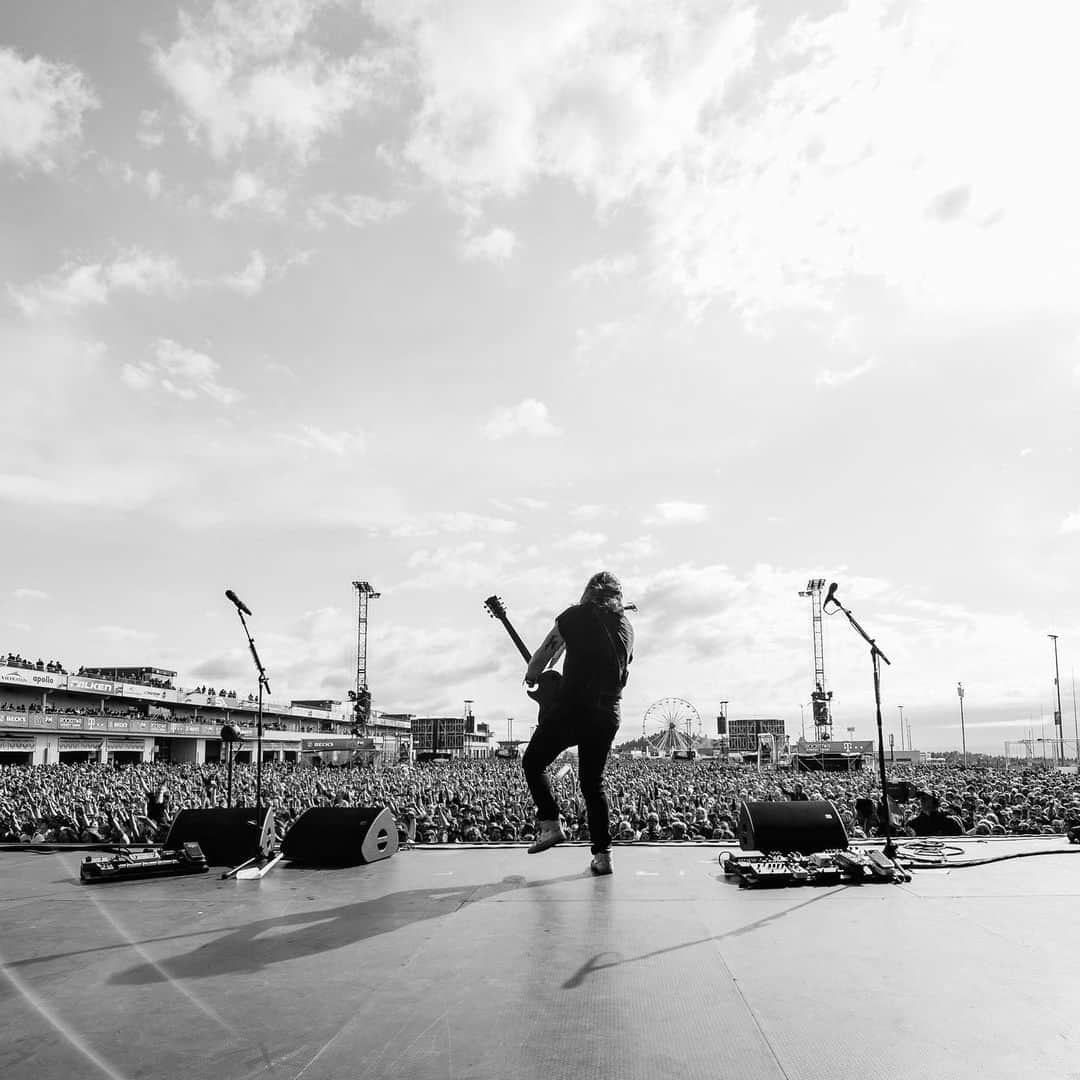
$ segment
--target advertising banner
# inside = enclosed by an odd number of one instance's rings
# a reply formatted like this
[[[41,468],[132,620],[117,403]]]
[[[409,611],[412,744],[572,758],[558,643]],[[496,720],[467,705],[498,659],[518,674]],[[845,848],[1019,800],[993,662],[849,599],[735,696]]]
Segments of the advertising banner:
[[[0,752],[17,752],[32,753],[34,748],[34,739],[15,739],[7,738],[5,739],[0,739]]]
[[[57,719],[58,723],[57,725],[60,729],[69,730],[82,730],[84,727],[84,718],[77,716],[59,716]]]
[[[834,740],[832,741],[817,741],[801,743],[795,747],[795,752],[804,755],[839,753],[873,754],[875,743],[871,740],[860,740],[846,741]]]
[[[109,722],[107,718],[98,716],[100,717],[87,717],[85,726],[87,730],[108,730]]]
[[[168,732],[169,728],[168,723],[161,721],[153,721],[148,724],[150,730],[155,733],[159,733]]]
[[[5,665],[0,668],[0,681],[8,683],[45,688],[55,688],[64,685],[67,677],[48,672],[7,666]]]
[[[26,714],[5,712],[0,715],[0,725],[7,727],[28,727],[28,718]]]
[[[126,719],[121,719],[109,718],[109,730],[118,731],[123,731],[130,730],[131,722]]]
[[[113,682],[76,676],[69,676],[67,681],[68,689],[87,691],[98,693],[109,694],[113,693]]]
[[[323,739],[302,739],[301,744],[302,753],[331,750],[356,750],[359,744],[355,738],[325,738]]]
[[[131,697],[158,700],[165,700],[169,692],[162,688],[143,685],[123,683],[118,685],[117,690],[126,697]]]

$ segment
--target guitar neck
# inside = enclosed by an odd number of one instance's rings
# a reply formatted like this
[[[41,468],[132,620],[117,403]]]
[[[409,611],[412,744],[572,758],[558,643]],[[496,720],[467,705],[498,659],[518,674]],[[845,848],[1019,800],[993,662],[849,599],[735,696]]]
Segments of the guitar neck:
[[[502,623],[508,634],[527,664],[532,658],[532,654],[514,628],[507,617],[504,615],[499,617],[499,621]]]

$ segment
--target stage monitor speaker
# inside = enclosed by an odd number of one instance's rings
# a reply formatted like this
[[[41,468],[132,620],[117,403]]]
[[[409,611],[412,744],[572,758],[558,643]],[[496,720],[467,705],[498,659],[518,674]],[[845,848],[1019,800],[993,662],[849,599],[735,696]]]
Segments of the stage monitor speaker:
[[[268,858],[274,849],[274,821],[271,807],[262,807],[262,822],[257,820],[255,807],[241,808],[182,809],[174,819],[163,845],[164,850],[178,850],[187,842],[196,842],[204,853],[208,866],[236,866],[258,854]]]
[[[372,862],[392,856],[398,850],[398,829],[390,809],[375,807],[311,807],[298,818],[285,835],[282,845],[282,853],[286,858],[301,864],[317,866],[341,866]]]
[[[776,802],[742,802],[739,815],[738,838],[741,849],[768,853],[792,853],[811,854],[827,850],[846,849],[849,845],[846,828],[832,801],[808,800]]]

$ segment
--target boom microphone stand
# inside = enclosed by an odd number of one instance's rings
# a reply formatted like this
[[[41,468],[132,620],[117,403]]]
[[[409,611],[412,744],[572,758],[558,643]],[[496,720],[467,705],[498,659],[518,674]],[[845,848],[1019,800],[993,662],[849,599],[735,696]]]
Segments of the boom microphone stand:
[[[882,717],[880,683],[880,660],[891,666],[890,661],[849,611],[835,598],[836,586],[834,582],[830,587],[825,603],[832,601],[845,615],[851,625],[869,645],[872,658],[878,739],[878,760],[882,789],[882,805],[884,812],[886,842],[884,848],[884,854],[891,859],[896,858],[897,849],[893,840],[891,816],[889,811],[882,725]]]
[[[258,674],[256,786],[256,828],[258,835],[255,853],[245,862],[227,872],[223,876],[260,877],[273,866],[277,859],[267,863],[263,867],[264,855],[260,845],[262,820],[261,785],[262,764],[263,710],[263,695],[264,687],[268,695],[271,693],[267,673],[260,659],[253,639],[250,633],[244,616],[252,614],[251,610],[240,600],[232,590],[226,590],[226,596],[235,604]],[[257,863],[261,864],[252,871],[246,869]]]
[[[233,771],[233,762],[236,744],[242,741],[243,737],[235,725],[227,724],[221,728],[220,737],[222,742],[227,748],[227,808],[231,809],[232,805]]]

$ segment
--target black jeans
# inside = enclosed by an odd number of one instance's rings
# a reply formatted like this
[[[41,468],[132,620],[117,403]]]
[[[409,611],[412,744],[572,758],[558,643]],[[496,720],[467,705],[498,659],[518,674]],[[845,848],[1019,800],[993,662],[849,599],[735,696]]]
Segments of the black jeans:
[[[546,769],[559,754],[571,746],[577,746],[579,753],[579,783],[585,801],[593,854],[610,851],[610,833],[609,810],[602,783],[604,766],[619,726],[618,705],[613,708],[570,710],[542,723],[534,732],[522,760],[524,773],[540,820],[558,820],[559,811],[545,773]]]

